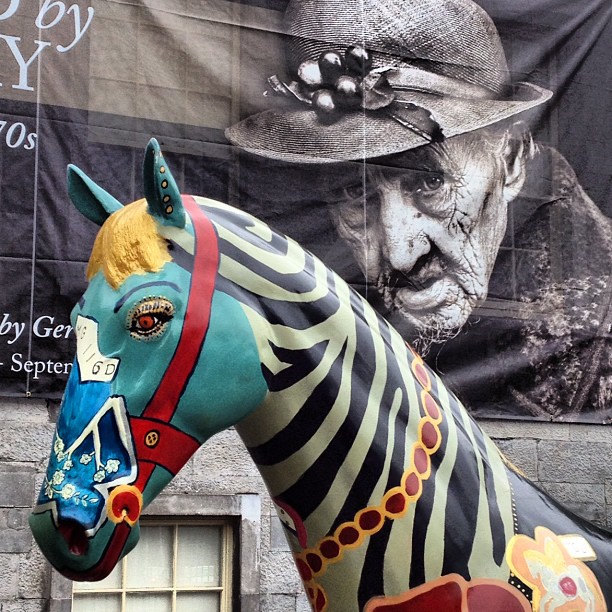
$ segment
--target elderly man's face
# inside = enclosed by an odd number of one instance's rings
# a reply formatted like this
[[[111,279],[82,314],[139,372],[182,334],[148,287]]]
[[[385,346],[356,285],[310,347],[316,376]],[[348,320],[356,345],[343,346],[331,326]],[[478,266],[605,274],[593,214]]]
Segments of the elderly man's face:
[[[486,297],[489,279],[506,226],[508,202],[516,196],[522,184],[522,158],[510,149],[506,136],[493,137],[481,132],[451,138],[441,146],[428,146],[366,166],[358,183],[343,190],[339,202],[332,205],[332,216],[339,234],[348,242],[369,282],[375,283],[389,308],[399,311],[424,338],[441,340],[456,333],[465,322],[475,305]]]

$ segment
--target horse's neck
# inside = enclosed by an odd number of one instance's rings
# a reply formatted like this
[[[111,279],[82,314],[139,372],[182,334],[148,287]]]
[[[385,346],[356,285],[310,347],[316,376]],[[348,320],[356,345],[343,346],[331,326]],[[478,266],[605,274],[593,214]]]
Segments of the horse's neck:
[[[430,534],[433,539],[441,536],[447,562],[470,568],[493,545],[495,562],[503,575],[503,550],[517,528],[528,534],[539,523],[559,533],[574,531],[594,532],[545,497],[533,493],[533,486],[508,473],[497,450],[467,413],[430,372],[421,382],[415,356],[406,349],[401,338],[337,277],[308,254],[254,221],[254,226],[219,234],[229,248],[222,261],[221,274],[229,281],[228,290],[242,302],[257,341],[270,392],[260,408],[236,426],[275,500],[298,523],[302,522],[310,543],[352,521],[369,507],[378,507],[394,487],[405,485],[415,462],[414,448],[425,445],[424,432],[440,442],[429,455],[427,471],[420,475],[415,504],[425,516],[440,515],[442,522]],[[432,399],[442,416],[432,429],[427,406]],[[464,525],[469,544],[457,536],[456,525]],[[604,543],[598,553],[604,559],[608,559],[608,545]],[[454,536],[444,539],[445,528],[454,525]],[[517,514],[512,512],[514,486],[521,490],[515,496]]]
[[[283,327],[271,326],[265,346],[264,367],[268,370],[271,392],[260,409],[237,427],[259,468],[270,492],[304,521],[309,536],[321,537],[352,521],[367,508],[381,507],[391,490],[415,479],[415,462],[424,461],[427,467],[417,478],[412,504],[425,492],[420,503],[431,506],[430,492],[445,490],[452,474],[469,465],[471,472],[460,477],[461,486],[482,504],[473,511],[475,522],[488,503],[482,496],[488,487],[504,492],[500,499],[499,525],[505,539],[512,536],[511,501],[502,460],[488,439],[416,355],[407,349],[401,337],[355,294],[342,295],[344,285],[337,286],[343,308],[350,304],[350,313],[341,309],[304,335]],[[416,447],[427,450],[415,454]]]
[[[390,466],[382,466],[387,460],[388,450],[378,429],[393,427],[397,414],[390,418],[389,411],[399,413],[401,405],[407,406],[406,398],[397,390],[405,386],[400,369],[387,363],[393,348],[405,355],[406,347],[398,334],[392,337],[386,326],[387,338],[379,333],[379,320],[376,314],[343,284],[337,284],[338,303],[329,316],[309,328],[297,329],[281,325],[269,325],[254,311],[249,312],[257,335],[266,339],[259,345],[270,392],[261,408],[237,426],[273,496],[281,496],[291,506],[300,506],[300,514],[309,516],[320,512],[327,516],[342,515],[343,500],[360,494],[349,490],[366,462],[375,466],[381,465],[381,473],[389,471]],[[305,321],[321,319],[315,313],[308,313],[312,304],[295,304]],[[380,483],[369,483],[363,491],[387,487],[386,475]],[[367,496],[355,503],[367,506]],[[400,419],[411,420],[407,411]]]
[[[247,228],[220,232],[225,251],[220,274],[230,282],[226,289],[242,302],[256,339],[270,392],[261,407],[237,426],[271,493],[320,533],[330,532],[343,522],[353,520],[357,512],[381,501],[388,490],[400,485],[413,458],[411,453],[425,430],[432,435],[432,427],[423,429],[427,415],[423,397],[430,392],[414,377],[415,355],[407,349],[403,340],[363,299],[349,289],[345,282],[294,243],[286,242],[255,222],[256,233]],[[453,453],[444,468],[453,472],[453,456],[478,455],[478,468],[482,474],[492,462],[502,472],[500,457],[484,444],[477,429],[454,400],[443,389],[446,415],[437,434],[444,445],[453,444]],[[479,489],[478,472],[469,486]],[[432,464],[441,461],[439,454],[431,459]],[[505,514],[504,525],[513,523]]]

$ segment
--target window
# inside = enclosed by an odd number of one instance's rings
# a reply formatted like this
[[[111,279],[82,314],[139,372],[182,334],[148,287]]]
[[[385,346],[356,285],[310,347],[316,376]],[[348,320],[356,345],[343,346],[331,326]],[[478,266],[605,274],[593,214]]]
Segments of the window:
[[[221,585],[226,598],[230,595],[226,590],[232,581],[235,609],[245,612],[262,612],[260,604],[260,564],[259,557],[261,526],[261,501],[258,494],[213,495],[191,494],[175,494],[164,492],[146,508],[140,522],[143,531],[160,525],[175,527],[178,531],[182,527],[202,527],[223,525],[229,529],[231,525],[235,526],[233,543],[225,542],[225,557],[222,565],[226,568],[233,561],[235,570],[231,582],[229,573],[224,574]],[[121,612],[121,607],[110,608],[97,605],[95,598],[113,594],[115,602],[123,600],[123,587],[105,590],[106,580],[102,583],[91,583],[86,591],[83,583],[76,585],[53,570],[51,577],[49,606],[47,612],[74,612],[80,608],[72,607],[75,603],[90,612]],[[142,539],[129,556],[132,564],[137,559],[147,558],[150,564],[151,560],[144,551],[138,551],[143,544]],[[129,593],[154,595],[173,592],[173,588],[158,591],[149,590],[126,589],[126,600]],[[125,612],[151,612],[155,609],[145,605],[139,605],[135,608],[124,607]],[[200,589],[179,589],[176,593],[202,593]],[[232,609],[230,604],[222,601],[220,610],[228,612]],[[208,612],[208,608],[197,608],[193,605],[188,612]],[[124,560],[118,574],[122,581]],[[81,603],[89,597],[87,606]],[[192,551],[198,549],[198,545],[191,547]],[[230,551],[235,559],[230,561]],[[113,601],[109,596],[105,601]]]
[[[228,521],[207,521],[174,523],[150,521],[141,523],[141,537],[137,546],[115,569],[107,578],[99,582],[74,583],[72,612],[190,612],[227,612],[231,610],[232,556],[232,524]]]

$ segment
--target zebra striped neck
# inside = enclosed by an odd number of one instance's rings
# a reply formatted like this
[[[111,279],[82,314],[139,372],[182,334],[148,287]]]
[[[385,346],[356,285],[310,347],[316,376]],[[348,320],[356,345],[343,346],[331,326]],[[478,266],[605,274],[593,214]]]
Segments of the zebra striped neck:
[[[323,597],[335,611],[362,609],[373,593],[402,592],[445,574],[456,573],[467,579],[476,576],[508,581],[509,573],[503,554],[513,531],[512,499],[505,467],[497,451],[456,400],[406,346],[400,335],[342,280],[301,247],[245,214],[217,206],[211,215],[218,231],[221,256],[217,289],[230,293],[241,303],[256,338],[269,393],[261,406],[236,426],[259,469],[284,521],[290,542],[315,602]],[[458,489],[467,500],[464,508],[452,505]],[[336,603],[347,600],[346,608]],[[433,417],[438,406],[439,420]]]

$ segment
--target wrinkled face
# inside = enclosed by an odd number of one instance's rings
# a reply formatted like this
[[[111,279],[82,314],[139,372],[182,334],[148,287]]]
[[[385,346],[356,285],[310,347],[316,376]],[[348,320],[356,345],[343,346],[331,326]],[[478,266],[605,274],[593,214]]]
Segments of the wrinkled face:
[[[430,145],[366,166],[357,183],[344,189],[337,203],[332,204],[331,213],[338,232],[350,245],[368,282],[376,285],[388,308],[400,312],[420,335],[440,340],[455,333],[465,322],[475,305],[486,298],[489,279],[506,226],[507,205],[511,197],[507,190],[503,138],[486,137],[482,132],[453,137],[440,146]]]

